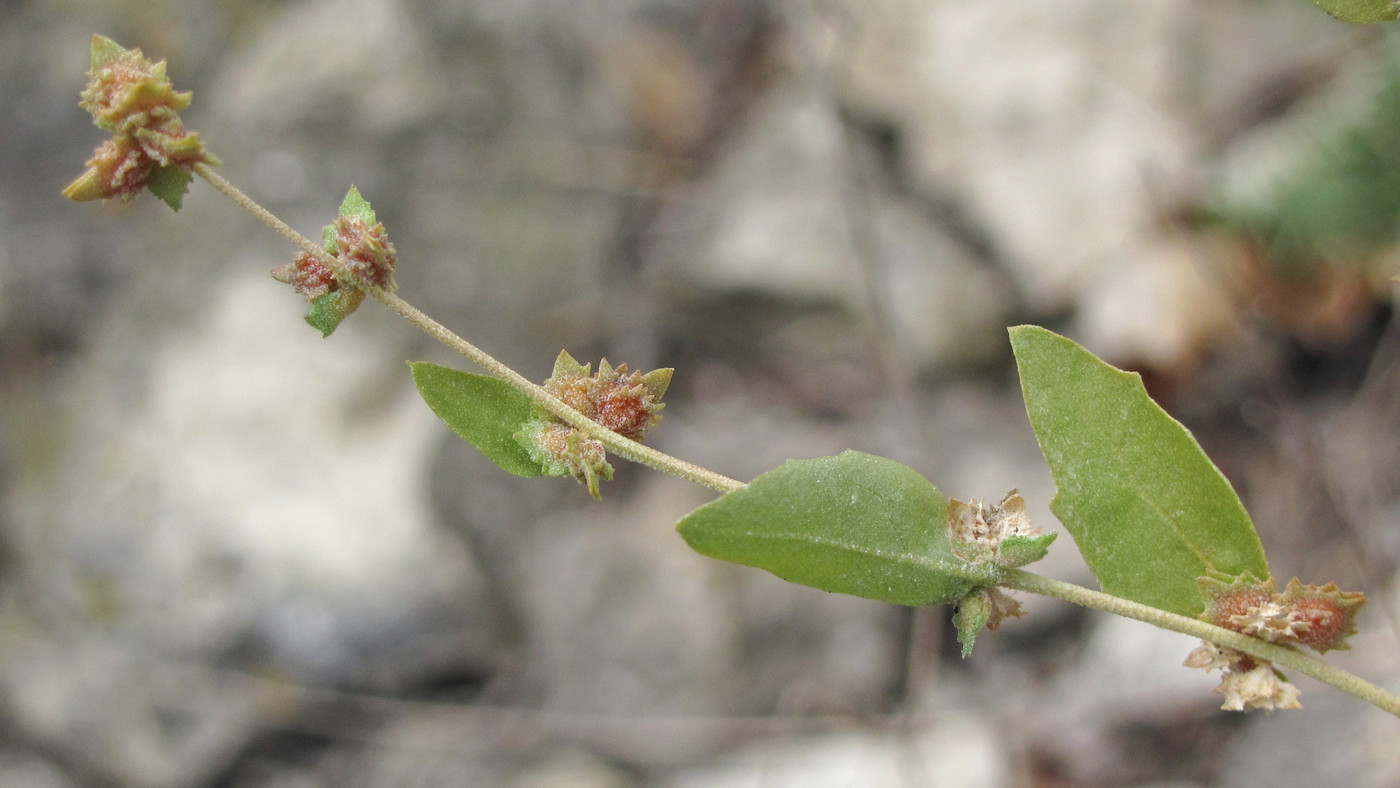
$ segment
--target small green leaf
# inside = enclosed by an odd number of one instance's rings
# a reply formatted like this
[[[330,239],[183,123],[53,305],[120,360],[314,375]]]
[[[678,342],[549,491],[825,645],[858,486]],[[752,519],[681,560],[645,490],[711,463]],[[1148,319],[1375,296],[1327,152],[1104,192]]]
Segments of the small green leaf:
[[[1343,21],[1362,24],[1395,21],[1400,15],[1400,5],[1394,0],[1313,0],[1314,4],[1335,18]]]
[[[364,291],[352,288],[342,288],[322,295],[312,300],[311,310],[305,317],[306,322],[321,332],[324,338],[330,336],[342,321],[358,309],[365,297]]]
[[[375,213],[367,200],[364,199],[356,187],[351,186],[338,212],[342,215],[346,215],[362,219],[368,226],[372,227],[378,223]]]
[[[994,582],[1001,570],[989,564],[971,565],[952,555],[946,525],[947,499],[929,482],[912,469],[895,461],[849,450],[837,456],[790,461],[685,516],[678,524],[680,534],[698,553],[769,571],[785,580],[829,591],[906,605],[927,605],[954,602],[974,586]]]
[[[1018,568],[1043,559],[1050,545],[1058,535],[1054,532],[1047,532],[1035,536],[1011,535],[1004,538],[999,546],[996,561],[999,565],[1010,568]]]
[[[504,470],[519,476],[532,477],[545,474],[540,464],[531,459],[526,450],[513,436],[534,417],[534,408],[528,397],[497,378],[464,372],[425,362],[410,362],[413,378],[421,396],[433,411],[454,431]]]
[[[952,619],[957,633],[957,639],[961,646],[961,657],[965,659],[972,653],[977,636],[983,627],[987,625],[991,617],[992,607],[988,591],[984,588],[977,588],[964,595],[957,603]]]
[[[1105,592],[1194,618],[1204,607],[1196,578],[1212,574],[1270,576],[1263,550],[1251,521],[1237,495],[1187,430],[1151,400],[1137,374],[1118,371],[1070,340],[1038,327],[1021,325],[1010,330],[1028,414],[1058,489],[1050,508],[1070,532]]]
[[[90,50],[90,69],[96,71],[113,62],[129,56],[130,51],[118,44],[110,38],[98,34],[94,34],[91,41]]]
[[[170,206],[173,210],[178,211],[182,206],[183,196],[187,193],[189,185],[192,181],[192,176],[186,171],[177,165],[159,165],[152,170],[147,181],[147,187],[156,196]]]

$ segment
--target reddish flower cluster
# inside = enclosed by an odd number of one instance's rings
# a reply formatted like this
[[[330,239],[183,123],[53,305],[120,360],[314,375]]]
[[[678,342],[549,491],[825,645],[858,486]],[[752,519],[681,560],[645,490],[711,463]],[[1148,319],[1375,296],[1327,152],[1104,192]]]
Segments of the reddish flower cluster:
[[[641,440],[652,426],[661,419],[660,412],[664,406],[660,401],[671,379],[672,369],[659,369],[648,373],[628,372],[626,363],[614,368],[603,358],[595,375],[589,376],[589,365],[581,365],[566,353],[561,353],[552,376],[543,387],[588,418],[629,439]]]
[[[332,225],[337,256],[345,265],[348,271],[362,281],[372,286],[392,290],[396,288],[392,276],[396,258],[396,250],[388,239],[387,232],[381,223],[371,224],[359,216],[342,213],[334,221]]]
[[[116,198],[127,201],[149,183],[156,168],[171,166],[187,169],[199,163],[218,163],[206,150],[198,134],[186,131],[177,111],[188,107],[192,94],[176,92],[165,72],[165,61],[153,63],[138,50],[126,50],[109,39],[95,35],[92,47],[92,66],[80,105],[91,113],[98,127],[114,135],[100,146],[87,164],[89,169],[63,191],[65,196],[76,201]]]
[[[580,364],[566,352],[560,353],[551,376],[543,385],[544,389],[587,418],[629,439],[640,440],[660,418],[661,401],[672,375],[672,369],[659,369],[643,374],[636,372],[628,373],[625,363],[614,368],[605,360],[600,361],[598,373],[590,375],[590,365]],[[527,424],[514,436],[546,473],[571,476],[586,484],[594,498],[600,497],[598,482],[612,478],[613,469],[607,460],[604,446],[600,441],[587,437],[581,430],[550,417],[541,416]]]
[[[339,283],[332,271],[315,256],[305,252],[297,253],[292,263],[273,269],[272,274],[276,280],[292,285],[295,291],[310,301],[339,289]]]

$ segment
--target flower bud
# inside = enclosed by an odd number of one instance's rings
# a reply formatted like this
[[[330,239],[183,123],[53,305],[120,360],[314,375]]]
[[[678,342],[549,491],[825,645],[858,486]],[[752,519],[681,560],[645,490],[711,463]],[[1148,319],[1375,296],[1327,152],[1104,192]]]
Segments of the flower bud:
[[[272,277],[281,282],[292,285],[295,291],[310,301],[338,289],[340,284],[332,271],[315,256],[302,251],[296,255],[293,262],[272,270]]]
[[[166,61],[152,62],[138,49],[127,50],[104,36],[95,35],[92,42],[91,63],[86,89],[82,92],[80,105],[91,113],[100,129],[118,134],[127,134],[138,128],[147,128],[165,123],[179,111],[189,106],[193,94],[176,92],[166,74]]]

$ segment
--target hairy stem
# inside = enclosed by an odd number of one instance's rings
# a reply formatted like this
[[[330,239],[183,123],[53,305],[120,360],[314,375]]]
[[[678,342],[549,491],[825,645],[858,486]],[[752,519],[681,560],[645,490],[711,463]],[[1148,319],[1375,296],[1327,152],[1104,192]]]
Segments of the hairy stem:
[[[728,492],[745,487],[744,483],[682,460],[622,436],[593,421],[468,341],[452,332],[395,294],[379,288],[370,287],[366,290],[383,304],[428,334],[526,395],[537,405],[599,442],[614,454],[721,492]],[[307,253],[313,255],[344,281],[356,281],[335,256],[330,254],[320,245],[302,235],[268,211],[207,165],[202,163],[193,166],[194,172],[236,203]]]
[[[1205,622],[1022,570],[1008,570],[1002,583],[1005,587],[1043,595],[1148,623],[1158,627],[1187,634],[1218,645],[1231,648],[1312,677],[1368,702],[1400,718],[1400,697],[1351,673],[1327,664],[1296,649],[1275,644]]]

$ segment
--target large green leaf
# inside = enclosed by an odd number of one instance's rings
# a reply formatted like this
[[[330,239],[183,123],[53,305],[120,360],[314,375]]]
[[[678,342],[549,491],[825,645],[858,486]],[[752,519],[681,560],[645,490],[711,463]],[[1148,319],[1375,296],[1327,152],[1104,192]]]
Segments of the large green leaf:
[[[432,410],[454,431],[503,469],[517,475],[529,477],[544,475],[544,470],[512,436],[534,417],[533,405],[525,395],[497,378],[464,372],[426,362],[410,362],[411,371],[419,393]]]
[[[1038,327],[1022,326],[1009,329],[1030,420],[1059,489],[1050,507],[1070,532],[1105,592],[1185,615],[1197,616],[1204,608],[1196,578],[1215,572],[1234,577],[1247,572],[1261,579],[1270,576],[1263,549],[1249,517],[1235,492],[1188,431],[1148,397],[1139,375],[1115,369],[1070,340]]]
[[[1394,0],[1313,0],[1314,4],[1339,20],[1355,23],[1374,23],[1395,21],[1400,11]]]
[[[696,551],[709,556],[770,571],[786,580],[824,590],[906,605],[924,605],[954,602],[975,585],[991,583],[1001,570],[990,564],[967,564],[951,554],[947,529],[947,499],[929,482],[910,468],[895,461],[849,450],[836,456],[790,461],[685,516],[678,524],[679,533]]]

